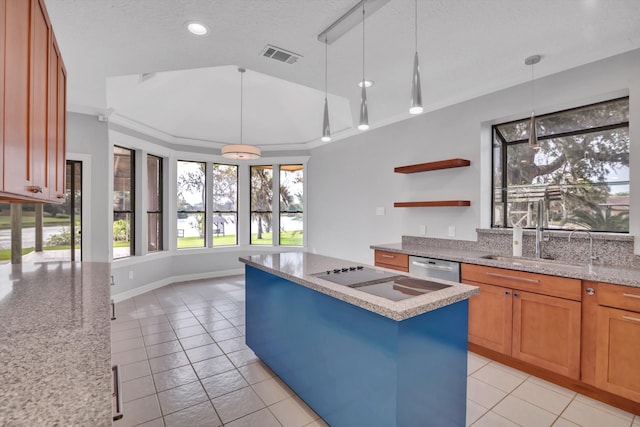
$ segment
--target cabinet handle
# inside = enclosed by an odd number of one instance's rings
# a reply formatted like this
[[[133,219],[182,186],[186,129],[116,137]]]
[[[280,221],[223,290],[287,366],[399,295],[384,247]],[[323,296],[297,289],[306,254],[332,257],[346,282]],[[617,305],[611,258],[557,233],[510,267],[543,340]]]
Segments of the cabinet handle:
[[[488,272],[486,273],[489,277],[490,276],[507,279],[512,280],[525,282],[530,283],[539,283],[539,280],[535,279],[525,278],[513,276],[503,274]]]
[[[640,322],[640,318],[631,317],[631,316],[624,315],[622,316],[624,320],[632,321],[636,322]]]
[[[520,295],[518,293],[514,293],[514,297],[518,297]]]
[[[628,297],[638,299],[640,299],[640,295],[625,293],[623,293],[624,298],[625,297]]]
[[[111,283],[110,281],[111,285],[111,286],[115,286],[114,276],[112,274],[110,277]]]
[[[111,301],[111,307],[112,311],[111,320],[116,320],[115,303],[113,299]]]
[[[26,190],[33,193],[42,193],[43,191],[42,187],[38,186],[28,186],[27,185]]]
[[[511,293],[509,291],[505,291],[505,295],[509,295]]]
[[[593,295],[595,294],[595,290],[592,288],[587,288],[585,291],[586,294],[589,295]]]
[[[396,257],[391,255],[382,254],[381,257],[386,258],[394,259]]]
[[[123,418],[123,402],[121,381],[119,365],[112,365],[113,381],[113,386],[114,388],[113,395],[116,399],[116,412],[113,416],[113,420],[115,421]]]
[[[65,195],[63,194],[58,194],[57,193],[56,198],[61,199],[65,198]]]

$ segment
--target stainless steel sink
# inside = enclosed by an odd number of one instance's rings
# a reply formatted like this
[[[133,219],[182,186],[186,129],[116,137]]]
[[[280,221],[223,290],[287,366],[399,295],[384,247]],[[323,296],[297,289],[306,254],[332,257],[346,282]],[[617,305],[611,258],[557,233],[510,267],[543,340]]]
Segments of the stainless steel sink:
[[[565,261],[561,261],[557,260],[540,258],[529,258],[515,257],[496,255],[486,255],[479,258],[494,260],[506,262],[516,265],[544,266],[571,267],[577,267],[582,268],[586,264],[573,263]]]

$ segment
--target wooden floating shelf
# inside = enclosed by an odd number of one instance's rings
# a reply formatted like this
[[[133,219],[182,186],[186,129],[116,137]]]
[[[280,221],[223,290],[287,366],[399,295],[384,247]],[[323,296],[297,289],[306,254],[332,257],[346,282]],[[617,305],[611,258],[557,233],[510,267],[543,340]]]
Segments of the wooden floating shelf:
[[[465,159],[455,158],[456,159],[451,159],[433,162],[411,165],[403,166],[394,168],[394,173],[403,173],[405,174],[421,172],[436,170],[470,166],[470,161]]]
[[[470,206],[471,202],[467,200],[449,200],[447,201],[427,201],[405,202],[395,202],[393,207],[463,207]]]

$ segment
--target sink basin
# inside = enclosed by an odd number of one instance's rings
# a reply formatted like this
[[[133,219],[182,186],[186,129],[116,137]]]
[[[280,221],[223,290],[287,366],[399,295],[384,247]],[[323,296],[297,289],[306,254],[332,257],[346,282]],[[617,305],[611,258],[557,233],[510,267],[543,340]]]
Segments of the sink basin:
[[[529,258],[515,257],[496,255],[487,255],[480,258],[508,262],[517,265],[521,265],[542,266],[546,265],[550,266],[567,267],[582,267],[586,264],[571,263],[571,262],[540,258]]]

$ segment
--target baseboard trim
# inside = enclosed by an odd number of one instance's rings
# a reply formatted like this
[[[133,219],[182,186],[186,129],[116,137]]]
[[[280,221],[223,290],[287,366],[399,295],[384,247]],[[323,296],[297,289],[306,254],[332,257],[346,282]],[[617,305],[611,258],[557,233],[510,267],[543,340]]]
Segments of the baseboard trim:
[[[211,272],[199,273],[173,276],[153,282],[122,292],[112,295],[112,299],[116,303],[168,285],[175,283],[214,278],[244,274],[244,268],[235,269]]]

